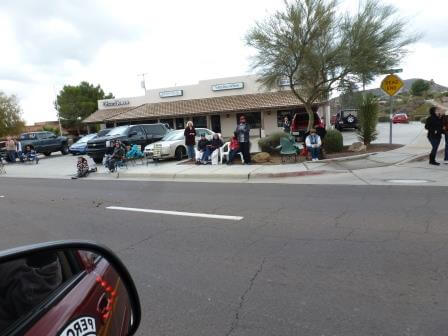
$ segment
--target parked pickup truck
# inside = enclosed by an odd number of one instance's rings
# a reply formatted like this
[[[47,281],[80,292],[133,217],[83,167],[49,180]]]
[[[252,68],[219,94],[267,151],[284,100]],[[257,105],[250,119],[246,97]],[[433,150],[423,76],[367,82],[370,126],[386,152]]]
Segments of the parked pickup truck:
[[[31,145],[37,153],[42,153],[47,156],[51,155],[52,152],[60,151],[63,155],[67,155],[69,153],[68,138],[63,136],[58,136],[51,132],[43,131],[41,132],[35,132],[25,133],[21,134],[19,140],[21,144],[23,150],[27,145]]]
[[[149,124],[133,125],[119,126],[112,129],[105,137],[97,137],[87,142],[87,154],[97,163],[101,163],[105,154],[113,152],[113,142],[119,140],[126,145],[140,145],[143,151],[144,147],[149,144],[161,140],[165,134],[172,130],[165,125],[166,124],[158,123],[156,124]]]

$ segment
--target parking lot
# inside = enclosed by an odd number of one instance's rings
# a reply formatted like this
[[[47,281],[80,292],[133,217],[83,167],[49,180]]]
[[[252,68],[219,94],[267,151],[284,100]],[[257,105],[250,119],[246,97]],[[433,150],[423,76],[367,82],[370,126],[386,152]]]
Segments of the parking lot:
[[[423,124],[419,122],[411,122],[408,124],[393,124],[393,143],[405,145],[413,142],[420,133],[424,128]],[[379,123],[377,127],[378,133],[378,139],[372,143],[389,143],[389,123]],[[350,145],[354,142],[359,141],[355,130],[345,130],[342,132],[344,140],[344,145]]]

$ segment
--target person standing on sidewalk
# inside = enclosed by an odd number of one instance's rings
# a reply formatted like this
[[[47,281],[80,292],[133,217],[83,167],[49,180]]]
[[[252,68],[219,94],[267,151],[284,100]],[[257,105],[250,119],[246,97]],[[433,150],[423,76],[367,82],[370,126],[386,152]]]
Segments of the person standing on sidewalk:
[[[440,165],[440,163],[436,162],[436,157],[439,145],[441,140],[443,129],[443,122],[440,114],[435,106],[432,106],[429,110],[429,116],[426,120],[425,124],[425,128],[428,132],[428,139],[431,144],[432,148],[429,158],[429,165]]]
[[[249,136],[250,132],[250,128],[248,124],[246,123],[246,119],[244,115],[242,115],[241,117],[240,115],[239,123],[236,129],[236,131],[241,152],[242,152],[245,164],[251,164],[250,151],[250,140]]]
[[[286,116],[284,119],[283,126],[283,130],[284,132],[289,134],[290,133],[291,125],[291,124],[288,117]]]
[[[442,114],[443,133],[444,133],[445,141],[444,161],[445,164],[448,164],[448,117],[445,110],[443,110],[441,114]]]
[[[16,144],[14,140],[9,136],[7,138],[6,145],[7,157],[9,162],[14,163],[16,160]]]
[[[187,148],[187,152],[189,160],[194,160],[195,156],[195,148],[194,150],[196,139],[195,141],[196,135],[196,131],[193,125],[193,121],[188,121],[184,132],[185,140],[185,144]]]

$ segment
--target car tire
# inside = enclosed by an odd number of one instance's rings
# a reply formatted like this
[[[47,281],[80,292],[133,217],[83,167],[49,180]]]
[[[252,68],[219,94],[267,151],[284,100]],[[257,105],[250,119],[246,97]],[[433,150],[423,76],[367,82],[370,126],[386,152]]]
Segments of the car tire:
[[[69,147],[66,145],[64,145],[61,150],[61,154],[64,155],[70,154],[69,153]]]
[[[102,164],[103,158],[100,158],[96,157],[92,159],[94,160],[93,161],[97,164]]]
[[[180,146],[176,148],[175,153],[175,159],[179,161],[183,159],[182,158],[186,155],[186,151],[184,147],[183,147]]]
[[[48,157],[49,156],[51,155],[51,152],[44,152],[43,154]]]

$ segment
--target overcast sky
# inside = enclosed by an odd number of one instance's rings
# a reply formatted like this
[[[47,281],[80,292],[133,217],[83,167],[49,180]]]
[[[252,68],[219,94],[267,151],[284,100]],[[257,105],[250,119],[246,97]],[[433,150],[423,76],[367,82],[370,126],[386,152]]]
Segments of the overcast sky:
[[[140,87],[139,73],[148,73],[146,83],[148,89],[169,86],[195,83],[199,80],[249,74],[249,57],[252,51],[245,46],[243,37],[252,24],[283,5],[283,0],[169,0],[164,1],[130,0],[0,0],[0,27],[2,42],[2,51],[0,55],[0,90],[18,96],[27,124],[39,121],[56,120],[56,113],[51,104],[64,84],[75,85],[84,80],[94,84],[100,84],[106,93],[111,92],[117,97],[141,96],[144,92]],[[412,52],[403,62],[404,72],[400,75],[404,79],[418,77],[435,80],[439,84],[448,85],[448,21],[446,17],[447,4],[442,0],[411,1],[407,0],[385,0],[395,4],[400,10],[400,14],[410,19],[413,29],[425,34],[419,43],[413,46]],[[357,7],[355,0],[347,0],[343,7]]]

